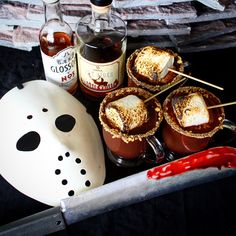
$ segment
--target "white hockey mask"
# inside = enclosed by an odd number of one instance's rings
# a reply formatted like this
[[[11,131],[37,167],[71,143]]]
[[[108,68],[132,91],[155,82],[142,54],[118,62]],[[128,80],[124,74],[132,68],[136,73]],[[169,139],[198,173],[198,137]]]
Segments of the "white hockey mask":
[[[83,191],[102,185],[105,179],[105,172],[104,151],[100,135],[97,127],[91,115],[86,112],[86,108],[75,98],[70,94],[59,87],[49,82],[42,80],[34,80],[24,84],[22,89],[15,87],[4,95],[0,101],[0,174],[13,186],[19,191],[32,198],[51,206],[58,206],[61,199],[76,195]]]

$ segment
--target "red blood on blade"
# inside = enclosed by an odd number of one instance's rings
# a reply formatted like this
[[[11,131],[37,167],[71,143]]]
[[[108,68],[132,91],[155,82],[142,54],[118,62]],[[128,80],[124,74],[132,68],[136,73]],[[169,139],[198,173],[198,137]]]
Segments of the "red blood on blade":
[[[236,168],[236,148],[224,146],[220,147],[216,147],[212,148],[190,155],[186,157],[148,170],[147,175],[148,179],[159,179],[184,173],[191,170],[198,169],[203,169],[211,167],[222,168],[222,167],[229,168]]]

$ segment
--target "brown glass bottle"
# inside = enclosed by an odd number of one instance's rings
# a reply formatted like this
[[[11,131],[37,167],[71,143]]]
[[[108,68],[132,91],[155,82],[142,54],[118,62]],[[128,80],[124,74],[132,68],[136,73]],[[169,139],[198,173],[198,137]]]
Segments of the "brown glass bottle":
[[[92,100],[100,100],[105,97],[106,94],[122,86],[123,84],[125,65],[126,41],[126,28],[124,23],[120,18],[110,14],[110,8],[111,0],[91,0],[92,10],[92,15],[83,17],[76,25],[76,31],[79,41],[78,70],[79,68],[80,87],[83,93]]]
[[[76,58],[76,48],[74,44],[74,37],[73,32],[71,28],[67,23],[63,21],[61,12],[60,7],[59,0],[43,0],[44,4],[45,12],[45,19],[46,23],[42,27],[40,31],[39,38],[41,52],[46,80],[47,80],[61,87],[71,93],[75,93],[77,89],[78,85],[77,67]]]

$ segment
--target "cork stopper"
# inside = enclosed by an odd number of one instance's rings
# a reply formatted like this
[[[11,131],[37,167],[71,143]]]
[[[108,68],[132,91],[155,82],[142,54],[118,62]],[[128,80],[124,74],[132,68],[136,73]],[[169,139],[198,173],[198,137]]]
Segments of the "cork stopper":
[[[91,3],[96,6],[101,6],[101,7],[110,5],[112,2],[112,0],[90,0]]]
[[[44,3],[48,4],[52,4],[60,1],[58,0],[43,0]]]

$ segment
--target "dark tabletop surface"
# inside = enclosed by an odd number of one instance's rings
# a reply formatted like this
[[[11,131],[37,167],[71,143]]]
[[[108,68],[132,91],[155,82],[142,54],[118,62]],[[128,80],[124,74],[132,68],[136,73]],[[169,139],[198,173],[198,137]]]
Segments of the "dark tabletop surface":
[[[64,230],[51,235],[159,235],[163,236],[168,235],[236,235],[235,223],[236,200],[236,176],[232,176],[227,178],[191,187],[142,202],[125,207],[100,215],[96,216],[69,226]],[[199,78],[218,85],[224,87],[224,92],[211,88],[209,89],[221,99],[222,103],[236,100],[235,89],[235,62],[234,57],[236,52],[236,48],[222,50],[184,54],[181,55],[184,60],[189,62],[192,75]],[[44,79],[43,71],[40,52],[38,46],[29,52],[4,47],[0,47],[0,97],[4,95],[8,90],[12,88],[18,83],[28,81],[34,79]],[[26,216],[48,209],[49,207],[30,198],[22,194],[15,189],[0,176],[0,226],[19,219]],[[110,182],[123,177],[151,167],[152,166],[144,166],[136,168],[123,168],[117,167],[107,159],[106,164],[107,171],[106,182]],[[91,111],[96,122],[98,122],[97,118],[98,106],[87,100],[78,92],[75,96]],[[225,107],[226,117],[236,122],[236,110],[235,106]],[[235,140],[227,145],[236,147]],[[195,81],[190,85],[196,85]]]

